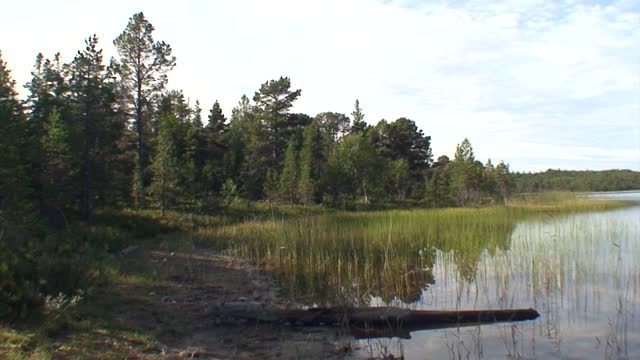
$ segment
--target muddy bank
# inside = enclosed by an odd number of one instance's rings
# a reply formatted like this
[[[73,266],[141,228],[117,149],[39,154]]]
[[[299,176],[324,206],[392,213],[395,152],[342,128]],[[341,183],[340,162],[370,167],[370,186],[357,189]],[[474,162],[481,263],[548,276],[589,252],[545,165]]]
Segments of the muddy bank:
[[[269,277],[247,262],[218,255],[198,252],[198,255],[135,249],[124,254],[121,270],[124,279],[114,285],[113,290],[120,300],[114,304],[111,310],[114,320],[124,325],[133,326],[154,334],[157,341],[156,347],[137,353],[134,357],[146,359],[188,358],[195,357],[202,359],[339,359],[352,356],[351,352],[343,350],[349,347],[349,341],[340,330],[319,327],[295,328],[289,326],[264,324],[258,325],[240,322],[232,325],[211,315],[213,309],[227,302],[257,302],[285,308],[289,305],[279,299]]]

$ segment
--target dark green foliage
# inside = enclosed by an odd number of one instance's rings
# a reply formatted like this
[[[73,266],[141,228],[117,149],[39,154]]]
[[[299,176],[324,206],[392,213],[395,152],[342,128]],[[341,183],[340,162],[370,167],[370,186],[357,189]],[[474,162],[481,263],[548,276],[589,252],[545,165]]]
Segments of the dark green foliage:
[[[65,67],[69,91],[67,95],[70,116],[72,120],[76,140],[72,142],[75,148],[73,152],[80,153],[77,177],[79,202],[78,209],[83,220],[90,221],[95,207],[116,204],[113,200],[119,184],[114,179],[122,178],[122,169],[118,162],[121,150],[117,144],[124,132],[124,124],[116,110],[116,85],[103,62],[102,51],[97,48],[98,40],[95,35],[85,40],[86,48],[79,52],[71,63]]]
[[[397,200],[405,200],[411,184],[411,176],[407,159],[397,159],[389,162],[389,174],[386,186],[388,190],[387,195],[395,196]]]
[[[447,156],[440,156],[428,172],[429,176],[425,193],[425,199],[428,206],[434,207],[457,206],[470,206],[485,203],[505,202],[513,188],[512,176],[507,165],[503,161],[494,167],[490,159],[485,165],[475,159],[472,146],[469,140],[465,138],[457,147],[453,162]]]
[[[319,181],[323,176],[327,155],[323,143],[322,134],[316,122],[312,122],[304,129],[303,140],[303,145],[300,154],[300,177],[298,187],[298,195],[304,205],[307,205],[312,202],[321,200],[319,193]]]
[[[264,183],[263,187],[263,191],[266,198],[270,204],[274,202],[278,199],[280,192],[278,179],[278,175],[276,171],[272,169],[268,169],[266,174]]]
[[[510,195],[512,191],[513,187],[513,176],[509,170],[509,166],[502,161],[496,166],[496,168],[492,175],[493,175],[495,183],[495,192],[504,203]]]
[[[48,121],[45,126],[45,133],[42,138],[43,158],[43,187],[45,203],[50,224],[60,227],[65,225],[65,214],[69,214],[73,210],[74,200],[74,184],[73,179],[76,175],[78,170],[78,165],[73,156],[72,149],[72,130],[68,122],[63,120],[59,112],[54,108],[50,114]]]
[[[29,176],[32,188],[34,189],[35,205],[41,213],[49,212],[47,201],[44,197],[45,193],[44,188],[46,180],[45,169],[46,165],[45,154],[42,140],[46,133],[51,113],[55,110],[64,120],[69,120],[64,99],[66,88],[63,71],[63,66],[60,60],[60,55],[56,54],[53,60],[45,59],[42,54],[38,54],[32,75],[32,80],[25,86],[29,92],[29,97],[26,102],[28,118],[26,129],[25,143],[29,145],[26,148],[29,165]]]
[[[267,172],[270,169],[275,171],[275,167],[270,165],[273,161],[271,156],[273,149],[272,144],[268,143],[267,129],[265,124],[259,121],[251,121],[248,125],[246,135],[246,142],[242,143],[243,149],[243,160],[240,171],[244,192],[244,196],[250,199],[259,199],[263,195],[262,191]]]
[[[533,192],[554,190],[559,191],[612,191],[635,190],[640,189],[640,172],[627,170],[585,171],[549,170],[538,173],[515,173],[513,177],[515,192]]]
[[[236,165],[229,144],[229,134],[227,120],[223,113],[217,100],[209,111],[208,122],[204,130],[204,140],[206,148],[204,161],[203,180],[206,190],[207,198],[211,198],[220,192],[225,181],[233,175]]]
[[[451,185],[448,171],[444,168],[440,168],[433,172],[433,173],[429,181],[428,181],[425,195],[425,199],[429,207],[445,207],[452,206],[453,204],[451,193]]]
[[[390,162],[402,160],[406,166],[408,178],[406,182],[402,197],[410,196],[416,198],[422,196],[427,173],[432,161],[432,153],[430,145],[431,140],[429,136],[425,136],[422,131],[417,128],[414,121],[404,118],[400,118],[390,124],[383,120],[379,122],[370,134],[381,156]]]
[[[297,201],[297,195],[299,174],[298,153],[296,141],[290,141],[285,154],[282,171],[280,177],[280,190],[284,198],[292,205]]]
[[[349,133],[350,125],[350,120],[346,115],[332,112],[324,112],[317,115],[314,119],[322,134],[327,147],[331,147],[339,141],[344,136]]]
[[[179,124],[174,114],[167,114],[160,119],[156,144],[156,152],[151,165],[153,173],[153,179],[151,187],[151,191],[164,216],[165,209],[174,207],[177,203],[178,195],[180,191],[179,183],[180,165],[178,154],[178,140],[175,135],[179,134]]]
[[[378,154],[375,148],[368,138],[360,134],[351,134],[343,138],[336,146],[329,158],[327,165],[327,172],[323,181],[332,204],[344,203],[347,198],[353,199],[357,196],[362,196],[362,202],[366,207],[372,201],[376,202],[382,200],[383,189],[386,173],[385,163]]]
[[[463,206],[478,202],[481,198],[482,172],[482,164],[477,163],[469,140],[466,138],[457,146],[454,160],[449,164],[451,176],[451,180],[454,190],[454,197],[457,204]]]
[[[27,313],[29,309],[38,305],[37,283],[34,279],[29,251],[33,236],[31,232],[35,223],[28,178],[26,170],[29,163],[26,157],[27,144],[25,140],[27,128],[21,105],[17,98],[14,82],[0,52],[0,165],[0,224],[0,318],[14,318]]]
[[[228,178],[233,179],[234,183],[238,186],[242,185],[241,176],[241,171],[243,167],[245,152],[245,145],[248,138],[248,131],[249,125],[253,116],[252,107],[247,96],[243,95],[238,105],[232,109],[232,115],[227,128],[227,142],[228,148],[225,154],[225,168]]]
[[[27,154],[28,142],[26,138],[27,132],[27,125],[21,104],[17,99],[17,94],[15,90],[15,82],[11,77],[10,71],[2,58],[2,54],[0,51],[0,165],[0,212],[1,216],[18,219],[26,217],[32,211],[32,205],[29,198],[30,194],[27,169],[29,164]]]
[[[261,85],[260,89],[253,97],[254,105],[250,104],[248,98],[243,97],[238,107],[234,110],[230,124],[231,132],[229,143],[231,154],[225,162],[230,169],[229,173],[235,173],[239,163],[239,179],[242,184],[244,196],[250,199],[264,198],[265,182],[268,170],[277,171],[282,167],[285,149],[290,140],[301,141],[303,129],[310,121],[309,117],[303,114],[289,114],[288,112],[296,99],[300,96],[301,90],[291,91],[290,79],[283,77],[277,80],[270,80]]]

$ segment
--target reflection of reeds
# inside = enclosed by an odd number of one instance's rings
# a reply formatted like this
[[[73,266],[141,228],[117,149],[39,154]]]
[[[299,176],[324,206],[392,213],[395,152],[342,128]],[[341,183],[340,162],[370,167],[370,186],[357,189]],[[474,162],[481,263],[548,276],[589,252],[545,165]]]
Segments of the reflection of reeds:
[[[271,220],[221,228],[216,235],[233,239],[233,247],[237,254],[254,259],[271,269],[282,279],[283,289],[296,296],[330,303],[337,288],[347,291],[353,296],[353,300],[366,299],[370,296],[379,296],[385,301],[399,300],[408,304],[419,300],[422,289],[433,283],[432,272],[436,248],[452,253],[463,277],[469,280],[475,276],[477,261],[484,249],[506,248],[513,222],[505,221],[513,216],[502,208],[473,210],[405,211],[319,216],[289,220]]]
[[[556,204],[538,202],[534,204],[519,202],[517,206],[470,209],[454,209],[395,211],[360,213],[338,213],[289,219],[262,220],[221,227],[215,230],[215,237],[231,239],[233,251],[239,255],[253,259],[273,271],[281,281],[282,291],[306,303],[331,303],[348,301],[356,304],[366,302],[372,297],[377,297],[386,302],[412,303],[419,300],[423,290],[432,284],[437,251],[452,255],[451,261],[456,265],[456,283],[473,283],[478,272],[478,264],[485,254],[491,255],[508,250],[511,234],[517,221],[526,217],[619,206],[615,203],[578,200],[567,201]],[[509,297],[509,272],[511,266],[507,261],[501,271],[501,306],[505,307],[513,301]],[[552,280],[561,286],[562,278]],[[479,291],[476,285],[474,289],[476,298]]]

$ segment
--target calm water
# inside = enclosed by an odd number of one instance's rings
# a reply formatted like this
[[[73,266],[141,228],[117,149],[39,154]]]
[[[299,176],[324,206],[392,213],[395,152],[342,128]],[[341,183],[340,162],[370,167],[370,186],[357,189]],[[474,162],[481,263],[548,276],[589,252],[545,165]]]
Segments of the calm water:
[[[432,273],[435,282],[423,289],[420,300],[411,304],[392,302],[388,304],[422,309],[471,309],[532,307],[540,311],[541,317],[535,321],[413,332],[410,340],[390,339],[363,341],[361,345],[375,352],[385,348],[397,355],[402,351],[407,359],[478,358],[492,359],[509,358],[542,359],[640,359],[640,217],[640,205],[620,210],[563,216],[550,216],[544,219],[517,223],[510,236],[508,249],[482,253],[473,272],[458,269],[455,250],[445,251],[436,250]],[[640,201],[640,191],[609,194],[596,194],[592,196]],[[387,304],[378,298],[373,298],[372,305]]]

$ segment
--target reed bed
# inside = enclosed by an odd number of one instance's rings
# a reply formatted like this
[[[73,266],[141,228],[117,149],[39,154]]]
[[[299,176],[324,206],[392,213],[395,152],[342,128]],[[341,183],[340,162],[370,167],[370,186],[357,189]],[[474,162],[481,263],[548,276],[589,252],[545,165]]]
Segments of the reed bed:
[[[624,206],[622,202],[567,198],[559,200],[555,195],[551,200],[547,198],[531,198],[514,201],[509,206],[418,210],[401,210],[359,213],[339,212],[304,217],[260,219],[202,230],[209,236],[228,241],[229,251],[235,255],[252,259],[273,273],[279,281],[284,294],[306,304],[368,304],[375,297],[387,302],[412,303],[419,300],[423,289],[433,284],[434,265],[439,252],[449,255],[462,281],[473,282],[477,274],[478,265],[484,254],[509,251],[511,235],[517,222],[526,219],[550,219],[566,213],[612,209]]]

